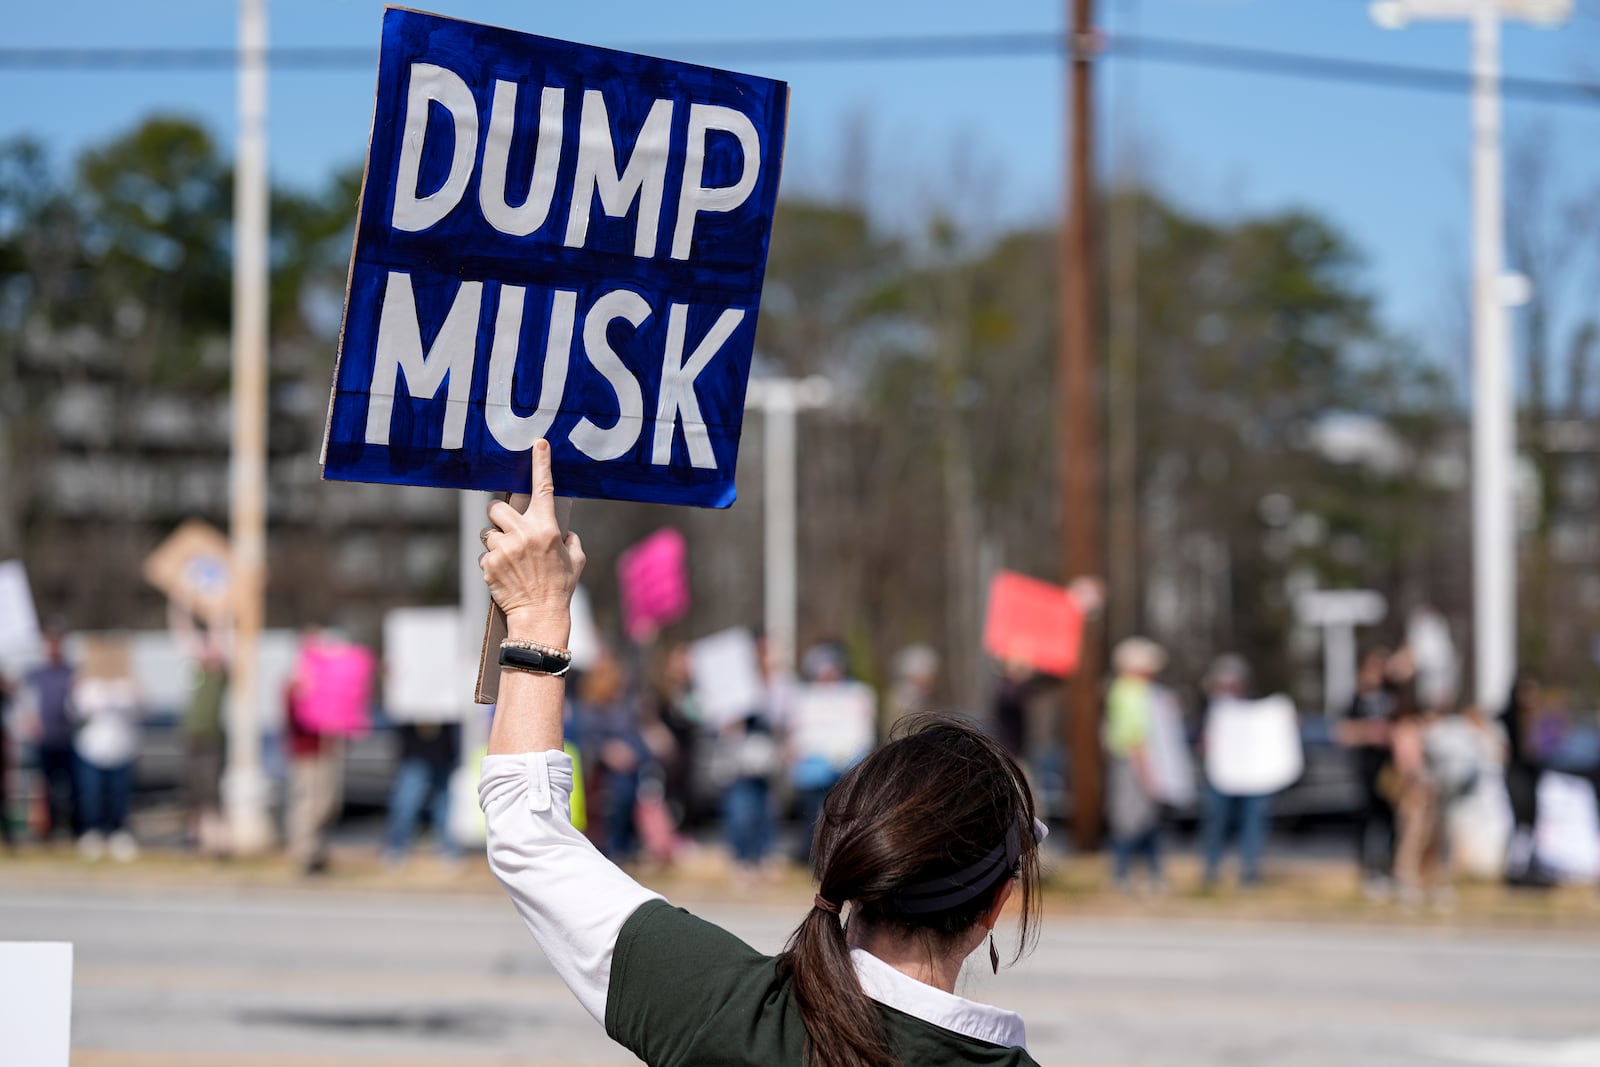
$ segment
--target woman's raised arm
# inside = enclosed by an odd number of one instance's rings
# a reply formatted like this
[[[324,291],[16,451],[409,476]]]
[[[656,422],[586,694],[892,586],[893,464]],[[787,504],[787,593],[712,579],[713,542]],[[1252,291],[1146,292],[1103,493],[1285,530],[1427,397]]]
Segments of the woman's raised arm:
[[[644,903],[658,898],[604,858],[571,823],[572,760],[562,750],[563,678],[505,669],[479,788],[480,803],[486,817],[489,864],[558,974],[593,1017],[604,1022],[613,951],[624,922]],[[577,535],[562,533],[557,521],[548,444],[540,440],[533,449],[533,493],[522,508],[499,502],[491,507],[482,566],[491,594],[507,615],[508,637],[565,648],[570,627],[569,603],[585,561]]]

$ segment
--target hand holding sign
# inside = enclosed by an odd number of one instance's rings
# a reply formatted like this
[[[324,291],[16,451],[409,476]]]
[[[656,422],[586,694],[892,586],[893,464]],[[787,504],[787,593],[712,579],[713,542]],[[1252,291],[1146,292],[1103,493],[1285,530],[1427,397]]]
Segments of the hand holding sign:
[[[570,627],[570,601],[586,561],[578,534],[563,531],[558,518],[549,444],[541,439],[532,448],[532,492],[523,511],[502,500],[491,505],[488,515],[492,525],[484,535],[487,550],[480,563],[494,603],[505,613],[509,631],[526,630],[539,641],[565,645]]]

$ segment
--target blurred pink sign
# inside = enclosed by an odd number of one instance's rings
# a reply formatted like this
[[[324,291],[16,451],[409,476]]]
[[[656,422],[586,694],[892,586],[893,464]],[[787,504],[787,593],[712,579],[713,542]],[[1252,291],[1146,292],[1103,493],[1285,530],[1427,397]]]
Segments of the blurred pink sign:
[[[302,644],[295,672],[294,712],[302,728],[314,733],[343,736],[360,736],[368,731],[375,662],[373,651],[359,645],[324,639],[313,639]]]
[[[677,529],[668,528],[657,531],[621,554],[617,566],[625,627],[631,640],[644,641],[656,629],[681,617],[689,610],[690,598],[685,539]]]

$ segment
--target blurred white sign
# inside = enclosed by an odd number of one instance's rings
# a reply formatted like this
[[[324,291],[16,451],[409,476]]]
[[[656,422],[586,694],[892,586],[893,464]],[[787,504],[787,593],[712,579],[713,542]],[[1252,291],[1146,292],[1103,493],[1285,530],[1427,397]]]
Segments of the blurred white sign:
[[[1431,608],[1419,607],[1412,612],[1407,622],[1406,641],[1415,662],[1417,674],[1416,684],[1417,694],[1425,708],[1436,708],[1450,703],[1456,695],[1459,671],[1459,660],[1446,619]]]
[[[1297,597],[1295,603],[1296,613],[1303,624],[1319,626],[1355,626],[1375,624],[1383,619],[1387,612],[1387,602],[1380,593],[1369,590],[1317,590],[1304,593]]]
[[[386,718],[396,722],[460,722],[466,710],[464,696],[472,694],[477,672],[476,656],[469,658],[462,649],[460,611],[456,607],[398,608],[385,614],[383,630],[383,656],[384,670],[383,707]]]
[[[34,657],[40,644],[40,629],[24,566],[20,560],[0,561],[0,666],[18,667]]]
[[[591,603],[585,588],[580,586],[575,589],[570,605],[570,632],[568,647],[572,654],[572,667],[580,672],[594,665],[601,657],[603,646],[593,615]]]
[[[73,950],[71,943],[39,942],[0,942],[0,1032],[5,1067],[69,1067]]]
[[[842,771],[870,752],[875,742],[876,698],[870,687],[858,682],[803,685],[796,690],[790,722],[790,744],[797,759],[814,756],[825,758],[834,769]]]
[[[708,725],[717,729],[764,707],[766,695],[754,637],[745,628],[732,628],[696,641],[689,648],[690,670],[700,710]]]
[[[1535,829],[1538,859],[1564,882],[1590,884],[1600,878],[1600,815],[1593,786],[1588,780],[1572,775],[1548,771],[1540,774],[1537,787],[1537,824]]]
[[[1150,729],[1147,741],[1152,776],[1160,802],[1176,807],[1187,807],[1195,802],[1197,793],[1193,763],[1183,721],[1182,711],[1172,690],[1153,684],[1150,688]]]
[[[1288,787],[1301,776],[1304,764],[1295,705],[1287,696],[1279,695],[1259,700],[1218,700],[1208,711],[1204,738],[1206,779],[1220,793],[1231,796],[1267,796]]]

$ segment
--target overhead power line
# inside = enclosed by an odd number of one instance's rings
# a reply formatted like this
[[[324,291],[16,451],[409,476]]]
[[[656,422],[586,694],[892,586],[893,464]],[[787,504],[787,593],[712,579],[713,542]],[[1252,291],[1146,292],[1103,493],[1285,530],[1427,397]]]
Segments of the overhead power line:
[[[780,61],[828,63],[951,60],[1065,56],[1069,47],[1063,35],[1048,33],[979,34],[649,42],[628,46],[634,51],[721,63]],[[1461,94],[1471,91],[1471,77],[1464,71],[1139,35],[1110,35],[1097,38],[1091,47],[1105,57],[1120,60],[1401,89]],[[161,71],[232,71],[239,57],[233,48],[146,48],[0,47],[0,71],[88,72]],[[269,66],[284,73],[374,69],[376,52],[365,48],[288,46],[268,51]],[[1600,84],[1505,75],[1501,91],[1506,97],[1551,103],[1600,107]]]

